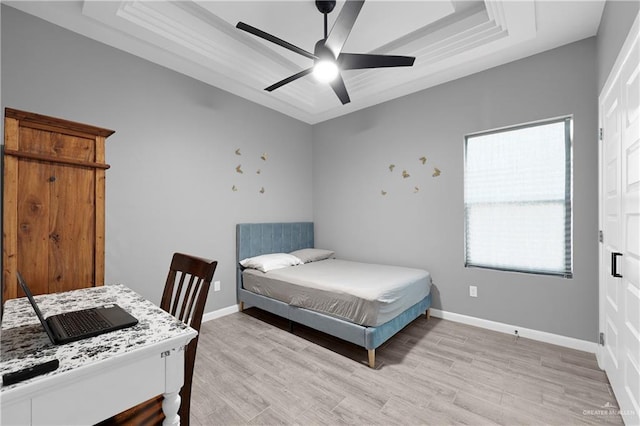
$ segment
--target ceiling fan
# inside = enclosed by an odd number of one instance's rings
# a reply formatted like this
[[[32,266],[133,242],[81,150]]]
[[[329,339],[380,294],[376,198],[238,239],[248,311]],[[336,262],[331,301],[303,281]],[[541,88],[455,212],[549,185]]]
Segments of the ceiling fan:
[[[344,53],[342,49],[353,27],[365,0],[347,0],[338,16],[330,33],[327,32],[327,15],[334,9],[336,1],[325,1],[315,0],[316,7],[324,16],[324,38],[316,42],[313,54],[307,51],[259,29],[239,21],[236,28],[250,33],[315,61],[313,66],[288,77],[264,89],[270,92],[311,73],[320,81],[329,83],[335,93],[343,105],[349,103],[350,99],[342,77],[339,71],[386,67],[404,67],[413,65],[416,57],[389,55]]]

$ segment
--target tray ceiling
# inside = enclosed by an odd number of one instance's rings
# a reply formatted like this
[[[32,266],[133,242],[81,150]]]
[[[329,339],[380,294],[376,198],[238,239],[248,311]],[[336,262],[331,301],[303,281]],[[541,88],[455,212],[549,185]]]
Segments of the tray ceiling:
[[[309,51],[323,35],[323,18],[312,1],[86,1],[65,2],[3,2],[10,6],[220,88],[308,123],[313,124],[496,66],[595,35],[602,15],[604,1],[497,0],[493,1],[390,1],[370,0],[366,2],[345,45],[344,52],[407,55],[417,57],[413,67],[344,71],[343,76],[352,102],[343,106],[328,85],[316,82],[310,75],[269,93],[264,88],[313,64],[311,60],[234,28],[240,20]],[[339,0],[329,19],[329,30],[345,1]]]

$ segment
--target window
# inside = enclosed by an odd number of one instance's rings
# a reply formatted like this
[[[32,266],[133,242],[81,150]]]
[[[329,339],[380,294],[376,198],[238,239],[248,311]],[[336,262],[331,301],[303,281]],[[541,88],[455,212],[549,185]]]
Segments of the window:
[[[465,216],[465,266],[488,268],[502,270],[572,277],[572,117],[549,120],[465,136],[465,165],[464,188]]]

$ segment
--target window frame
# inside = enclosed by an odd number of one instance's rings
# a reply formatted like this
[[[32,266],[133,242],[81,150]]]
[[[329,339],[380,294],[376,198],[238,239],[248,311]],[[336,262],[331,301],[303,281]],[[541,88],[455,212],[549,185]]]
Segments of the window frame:
[[[574,253],[573,220],[573,114],[547,119],[466,134],[464,138],[464,167],[463,184],[464,224],[464,268],[476,268],[539,275],[563,277],[569,279],[573,278],[573,272],[574,264],[573,259]],[[469,140],[477,137],[519,130],[529,128],[564,122],[564,148],[565,152],[564,183],[564,219],[565,223],[564,242],[564,270],[541,270],[516,266],[508,267],[484,264],[470,261],[468,249],[469,233],[469,216],[467,198],[467,157]],[[543,204],[543,201],[529,201],[535,204]],[[515,201],[497,203],[502,205],[516,202]]]

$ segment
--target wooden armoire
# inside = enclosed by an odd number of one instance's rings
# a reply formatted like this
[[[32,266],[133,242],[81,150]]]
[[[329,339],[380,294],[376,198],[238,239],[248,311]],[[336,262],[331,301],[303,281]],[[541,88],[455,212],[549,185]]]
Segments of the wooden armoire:
[[[105,162],[105,141],[114,131],[75,122],[7,108],[5,112],[5,129],[3,196],[3,300],[23,296],[22,290],[18,290],[16,271],[20,272],[35,295],[104,285],[105,183],[105,172],[109,167]]]

